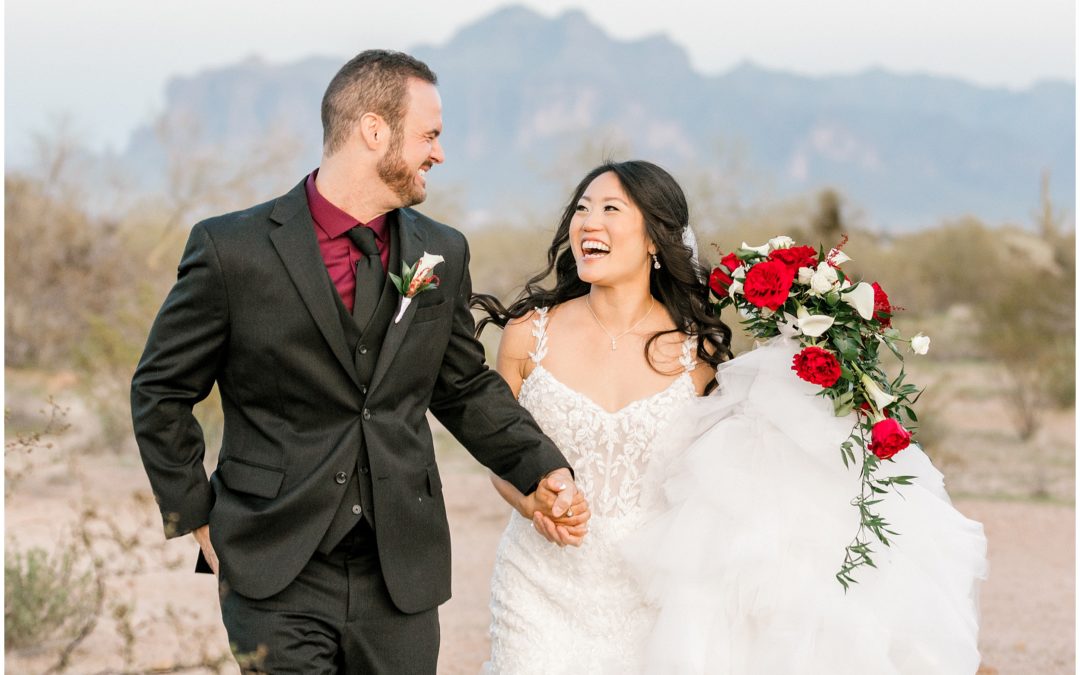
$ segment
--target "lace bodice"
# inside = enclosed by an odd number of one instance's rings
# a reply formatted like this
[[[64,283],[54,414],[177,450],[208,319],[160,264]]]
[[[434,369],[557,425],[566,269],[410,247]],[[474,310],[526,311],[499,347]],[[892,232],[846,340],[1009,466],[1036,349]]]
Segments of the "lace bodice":
[[[694,398],[696,394],[690,373],[696,366],[692,351],[693,340],[689,337],[683,344],[680,361],[684,371],[662,391],[635,401],[614,412],[609,412],[589,398],[558,380],[542,363],[547,353],[548,308],[539,308],[533,321],[533,335],[537,341],[530,357],[536,365],[521,387],[519,400],[533,415],[543,430],[556,444],[574,468],[576,484],[589,498],[594,516],[626,516],[639,506],[642,493],[642,479],[655,439],[676,410]]]
[[[646,468],[668,425],[696,396],[690,373],[695,367],[691,339],[684,343],[681,361],[684,371],[662,390],[611,412],[556,378],[542,363],[548,351],[548,310],[538,308],[533,324],[534,348],[530,355],[535,367],[523,383],[518,398],[575,469],[575,484],[586,493],[593,516],[581,547],[556,547],[534,531],[530,520],[512,512],[497,553],[491,589],[492,628],[492,658],[484,671],[500,675],[624,674],[640,672],[641,653],[654,614],[629,572],[623,569],[618,543],[645,520],[657,490],[646,482]]]

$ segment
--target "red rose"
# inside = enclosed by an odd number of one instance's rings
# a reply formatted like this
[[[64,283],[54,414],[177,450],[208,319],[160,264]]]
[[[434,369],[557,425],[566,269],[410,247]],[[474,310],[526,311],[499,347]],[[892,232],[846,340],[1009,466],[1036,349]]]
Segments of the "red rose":
[[[778,260],[784,263],[793,276],[798,274],[798,270],[802,267],[816,268],[817,264],[817,254],[814,248],[810,246],[800,246],[784,249],[777,249],[770,252],[768,256],[770,260]]]
[[[890,458],[908,446],[911,440],[911,434],[897,421],[891,418],[887,418],[878,422],[873,426],[871,434],[871,442],[868,448],[876,456],[880,459],[886,459]]]
[[[728,295],[728,289],[734,281],[730,273],[735,271],[742,263],[733,252],[724,256],[721,260],[722,267],[715,267],[710,275],[709,286],[720,299]]]
[[[743,283],[743,292],[749,302],[758,307],[767,307],[772,310],[777,310],[786,302],[794,277],[785,264],[778,260],[770,260],[751,266]]]
[[[883,327],[887,328],[891,326],[891,318],[892,308],[887,295],[877,282],[873,282],[872,286],[874,290],[874,317],[880,322]]]
[[[794,356],[792,369],[796,372],[801,379],[825,387],[830,387],[835,384],[841,375],[841,367],[839,362],[833,354],[819,347],[810,346],[805,348]]]
[[[723,298],[727,297],[729,288],[733,281],[732,277],[724,271],[723,267],[717,267],[713,269],[709,279],[709,287],[718,298]]]

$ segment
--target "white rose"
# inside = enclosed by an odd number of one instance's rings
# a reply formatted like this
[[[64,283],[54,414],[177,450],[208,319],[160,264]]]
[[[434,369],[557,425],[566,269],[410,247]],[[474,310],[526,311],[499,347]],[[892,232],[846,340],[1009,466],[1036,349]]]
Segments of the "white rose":
[[[923,355],[927,354],[930,344],[930,338],[922,333],[917,333],[911,340],[911,347],[914,353],[919,355]]]
[[[823,262],[818,265],[817,269],[812,275],[810,283],[812,293],[819,295],[824,295],[832,291],[838,283],[838,275],[835,269],[826,262]]]
[[[865,282],[861,282],[854,287],[840,296],[848,304],[853,307],[864,320],[868,320],[872,319],[874,311],[874,290],[871,284]]]
[[[744,240],[740,248],[746,250],[755,252],[762,256],[766,256],[769,252],[769,244],[767,243],[763,245],[755,247],[748,245]]]
[[[878,386],[876,382],[867,375],[863,374],[861,378],[861,382],[866,393],[873,401],[878,411],[882,410],[888,405],[895,401],[894,397],[886,393]]]
[[[804,334],[811,337],[819,337],[832,326],[834,322],[834,318],[826,315],[811,315],[804,307],[800,306],[797,311],[797,324],[800,331]]]
[[[797,280],[800,285],[810,285],[812,277],[814,273],[814,269],[809,267],[801,267],[798,271],[798,275]]]
[[[790,237],[781,235],[773,238],[769,240],[768,245],[772,250],[791,248],[794,244],[794,240]]]

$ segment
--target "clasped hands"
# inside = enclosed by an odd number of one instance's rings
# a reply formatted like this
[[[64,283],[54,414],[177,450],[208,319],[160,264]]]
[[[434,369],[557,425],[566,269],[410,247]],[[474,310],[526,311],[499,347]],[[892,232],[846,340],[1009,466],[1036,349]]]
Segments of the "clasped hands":
[[[578,490],[568,469],[559,469],[549,474],[540,481],[536,490],[528,495],[522,497],[517,509],[523,516],[532,520],[534,528],[545,538],[561,547],[567,545],[580,546],[588,530],[587,522],[591,516],[589,505],[582,492]]]

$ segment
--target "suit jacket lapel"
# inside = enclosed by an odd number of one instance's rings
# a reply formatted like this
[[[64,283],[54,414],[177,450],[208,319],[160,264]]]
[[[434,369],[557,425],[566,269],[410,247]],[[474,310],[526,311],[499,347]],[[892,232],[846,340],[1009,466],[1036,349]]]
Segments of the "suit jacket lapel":
[[[337,292],[330,281],[316,238],[303,181],[298,186],[277,200],[269,218],[282,226],[271,232],[270,237],[304,303],[334,354],[355,384],[360,385],[340,321],[333,294]]]
[[[421,258],[424,253],[424,242],[420,228],[410,210],[400,209],[396,212],[400,236],[400,260],[390,260],[390,270],[399,275],[403,264],[411,265]],[[377,360],[371,384],[371,390],[377,386],[387,371],[403,341],[416,309],[416,302],[414,298],[398,323],[391,321]],[[397,314],[397,306],[395,306],[395,319]]]

